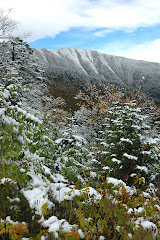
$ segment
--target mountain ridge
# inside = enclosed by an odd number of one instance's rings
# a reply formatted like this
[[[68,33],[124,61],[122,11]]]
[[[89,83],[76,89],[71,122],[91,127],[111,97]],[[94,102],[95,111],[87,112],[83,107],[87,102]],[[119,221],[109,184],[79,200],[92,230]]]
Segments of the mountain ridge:
[[[140,60],[136,60],[118,56],[111,55],[99,52],[94,50],[90,50],[70,48],[62,48],[57,50],[51,49],[34,49],[34,54],[38,59],[44,66],[49,85],[55,87],[61,82],[60,86],[61,85],[72,85],[76,87],[81,87],[82,89],[93,85],[100,86],[98,85],[103,84],[114,83],[120,85],[124,85],[130,89],[139,87],[143,88],[143,91],[150,94],[154,99],[158,103],[160,103],[160,63],[157,63]]]

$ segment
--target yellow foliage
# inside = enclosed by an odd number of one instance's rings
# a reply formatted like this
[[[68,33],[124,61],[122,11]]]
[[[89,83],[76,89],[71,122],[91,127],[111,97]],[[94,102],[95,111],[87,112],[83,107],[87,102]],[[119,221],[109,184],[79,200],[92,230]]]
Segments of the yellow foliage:
[[[80,221],[84,219],[84,212],[83,212],[79,210],[77,210],[76,213],[76,217],[79,218]]]
[[[130,200],[131,195],[127,192],[125,187],[122,186],[121,191],[123,198],[124,202],[126,203],[129,198]]]
[[[78,232],[77,232],[73,227],[72,232],[66,234],[68,235],[65,236],[65,240],[80,240],[80,237]]]
[[[28,234],[29,230],[28,232],[28,224],[25,224],[19,223],[16,225],[10,224],[7,222],[5,222],[6,226],[5,224],[2,229],[0,231],[0,235],[7,233],[8,233],[11,240],[21,240],[24,235],[24,234]]]
[[[47,211],[48,205],[47,201],[44,205],[43,203],[42,210],[42,214],[44,217]]]

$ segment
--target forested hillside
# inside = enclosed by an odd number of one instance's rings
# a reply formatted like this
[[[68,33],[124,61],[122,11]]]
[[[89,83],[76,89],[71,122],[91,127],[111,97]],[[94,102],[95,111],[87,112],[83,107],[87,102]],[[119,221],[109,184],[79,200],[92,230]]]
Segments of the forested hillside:
[[[110,240],[119,239],[127,240],[132,239],[136,240],[140,239],[160,239],[160,192],[159,188],[160,166],[159,109],[155,104],[150,96],[146,95],[136,88],[130,92],[125,86],[111,85],[101,85],[98,90],[93,84],[85,92],[79,91],[74,102],[78,104],[76,110],[66,108],[66,104],[64,99],[53,94],[47,84],[45,70],[33,56],[33,51],[28,44],[17,38],[0,43],[0,148],[0,239],[36,240],[55,239],[75,240],[84,239]]]
[[[156,102],[160,104],[160,63],[156,63],[144,61],[140,61],[112,55],[102,53],[97,51],[84,49],[64,48],[60,49],[34,49],[34,55],[37,59],[44,67],[49,86],[54,95],[60,94],[66,97],[67,102],[69,102],[69,97],[73,99],[72,95],[75,96],[79,89],[84,90],[89,87],[93,85],[98,87],[102,84],[108,85],[108,83],[112,83],[124,86],[130,90],[137,88],[141,88],[142,92],[149,93]]]

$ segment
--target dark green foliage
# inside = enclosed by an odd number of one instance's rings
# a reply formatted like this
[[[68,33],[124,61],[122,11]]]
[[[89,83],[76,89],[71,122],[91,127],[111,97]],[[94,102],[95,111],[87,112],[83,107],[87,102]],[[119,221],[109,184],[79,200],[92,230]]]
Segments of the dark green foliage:
[[[133,184],[134,178],[129,176],[132,174],[136,174],[140,173],[142,177],[144,177],[147,184],[151,179],[151,174],[150,170],[152,166],[158,162],[158,155],[154,152],[154,148],[147,134],[148,130],[150,127],[146,125],[145,117],[141,113],[141,109],[137,108],[136,103],[133,101],[122,105],[116,104],[110,111],[110,116],[106,120],[105,129],[102,135],[101,146],[102,152],[99,157],[103,165],[110,167],[110,175],[123,180],[129,184]],[[104,148],[104,141],[106,146]]]
[[[15,221],[20,221],[31,222],[33,211],[29,206],[28,202],[25,198],[23,194],[21,193],[19,188],[16,182],[12,182],[12,180],[8,179],[9,180],[5,179],[7,180],[3,183],[1,182],[0,187],[0,197],[1,195],[0,202],[0,206],[1,210],[0,215],[2,219],[4,219],[8,216],[12,216],[12,220]],[[2,181],[4,179],[0,180]]]

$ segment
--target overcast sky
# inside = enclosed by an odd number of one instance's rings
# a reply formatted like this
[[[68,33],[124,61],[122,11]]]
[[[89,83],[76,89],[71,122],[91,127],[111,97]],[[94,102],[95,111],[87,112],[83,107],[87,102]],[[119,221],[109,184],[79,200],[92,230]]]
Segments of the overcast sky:
[[[32,36],[28,40],[31,46],[37,48],[47,48],[54,49],[67,47],[74,48],[91,49],[100,51],[106,53],[137,59],[160,62],[160,0],[26,0],[0,0],[0,6],[3,8],[13,8],[12,14],[12,18],[20,22],[19,27],[19,32],[32,32]]]

